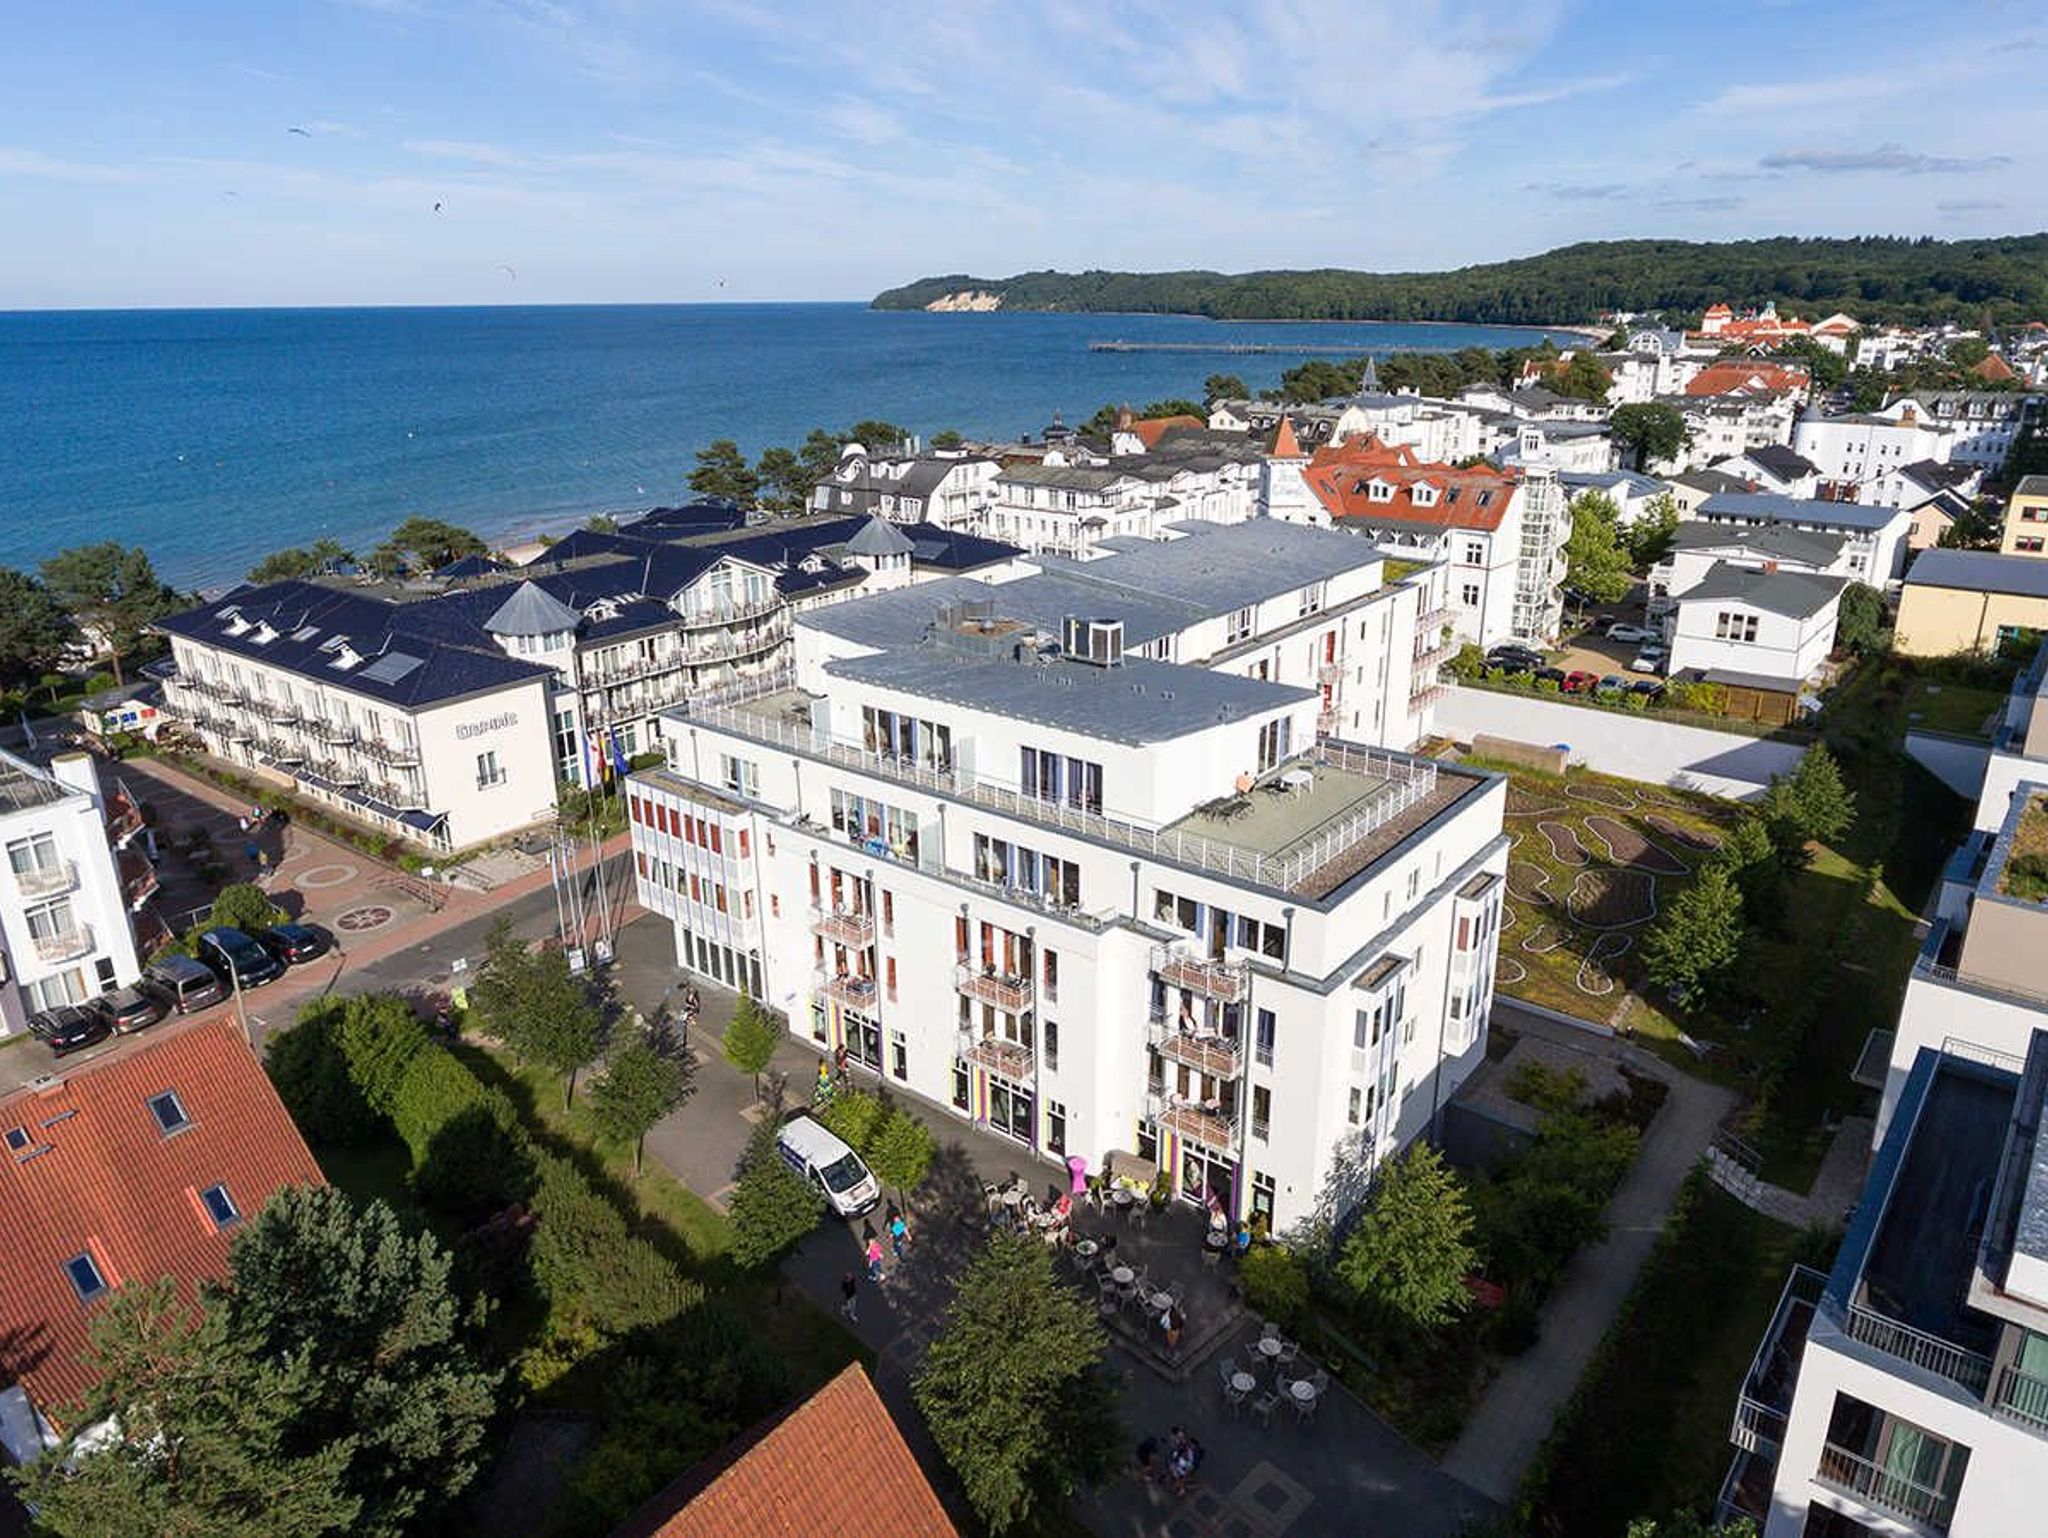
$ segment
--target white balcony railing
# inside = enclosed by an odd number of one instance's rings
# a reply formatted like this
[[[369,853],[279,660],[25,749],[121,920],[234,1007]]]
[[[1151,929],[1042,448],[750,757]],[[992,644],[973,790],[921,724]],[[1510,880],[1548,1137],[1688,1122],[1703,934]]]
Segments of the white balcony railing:
[[[875,936],[875,921],[872,912],[813,908],[810,927],[813,933],[829,941],[858,948],[871,944]]]
[[[1232,961],[1207,958],[1168,946],[1154,946],[1151,955],[1151,968],[1168,986],[1181,988],[1226,1002],[1236,1002],[1244,997],[1248,983],[1248,968],[1244,960]]]
[[[1233,1079],[1241,1072],[1243,1065],[1243,1046],[1241,1038],[1222,1035],[1184,1032],[1174,1020],[1153,1020],[1148,1022],[1148,1044],[1164,1058],[1215,1078]]]
[[[33,935],[33,948],[39,960],[47,964],[55,964],[89,954],[94,948],[91,926],[77,925],[54,933]]]
[[[984,1035],[971,1030],[963,1030],[958,1033],[958,1050],[962,1059],[1012,1080],[1027,1081],[1031,1078],[1035,1057],[1032,1047],[1000,1035]]]
[[[1978,1396],[1984,1395],[1991,1377],[1990,1358],[1866,1308],[1853,1306],[1846,1311],[1845,1332],[1851,1338],[1901,1360],[1949,1379]]]
[[[1199,1104],[1170,1093],[1152,1092],[1147,1097],[1148,1112],[1163,1130],[1170,1131],[1185,1139],[1226,1154],[1234,1153],[1238,1140],[1237,1118],[1223,1109]]]
[[[35,898],[48,897],[74,889],[79,884],[76,862],[66,859],[51,864],[34,866],[27,869],[14,871],[14,880],[17,888],[24,897]]]

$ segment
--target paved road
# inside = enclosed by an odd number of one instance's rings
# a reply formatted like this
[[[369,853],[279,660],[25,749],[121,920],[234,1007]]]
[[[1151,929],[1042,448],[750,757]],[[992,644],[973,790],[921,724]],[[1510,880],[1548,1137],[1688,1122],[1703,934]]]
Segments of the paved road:
[[[1684,1181],[1737,1101],[1733,1092],[1691,1078],[1640,1049],[1552,1023],[1501,1000],[1495,1007],[1495,1021],[1520,1032],[1612,1054],[1635,1069],[1659,1078],[1671,1087],[1668,1099],[1642,1142],[1637,1162],[1606,1208],[1608,1238],[1580,1253],[1543,1311],[1540,1339],[1528,1352],[1509,1361],[1488,1389],[1444,1463],[1443,1470],[1497,1500],[1510,1501],[1560,1408],[1579,1382],[1645,1263]]]

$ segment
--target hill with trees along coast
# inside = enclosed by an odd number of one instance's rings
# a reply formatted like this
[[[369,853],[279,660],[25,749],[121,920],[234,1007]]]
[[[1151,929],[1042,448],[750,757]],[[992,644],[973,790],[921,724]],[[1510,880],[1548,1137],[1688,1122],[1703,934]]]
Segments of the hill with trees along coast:
[[[1716,301],[1745,307],[1770,302],[1814,319],[1840,309],[1868,322],[1958,319],[1972,324],[2048,318],[2048,234],[1944,242],[1929,238],[1773,239],[1722,243],[1650,240],[1581,243],[1527,258],[1438,272],[1372,273],[1334,269],[1228,273],[1034,272],[997,280],[958,275],[928,278],[883,292],[872,301],[874,309],[923,309],[949,296],[972,292],[997,296],[1002,309],[1195,314],[1220,319],[1432,321],[1539,325],[1590,321],[1603,311],[1659,311],[1691,317]]]

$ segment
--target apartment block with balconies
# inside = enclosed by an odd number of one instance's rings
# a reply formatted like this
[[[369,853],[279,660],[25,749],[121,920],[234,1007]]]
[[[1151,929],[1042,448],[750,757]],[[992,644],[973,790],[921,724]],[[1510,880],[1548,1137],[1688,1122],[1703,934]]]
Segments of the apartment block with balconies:
[[[861,599],[796,618],[791,677],[671,712],[663,723],[668,765],[632,776],[627,789],[642,902],[671,916],[682,967],[748,985],[790,1019],[792,1037],[1016,1142],[1020,1157],[1151,1160],[1181,1197],[1289,1223],[1311,1210],[1334,1177],[1354,1178],[1423,1130],[1484,1053],[1505,857],[1501,780],[1322,733],[1318,688],[1132,653],[1111,585],[1089,586],[1090,612],[1049,628],[1031,615],[1050,590],[1027,579],[953,601],[945,587]],[[1128,601],[1155,639],[1186,636],[1198,619],[1166,627],[1139,597]]]
[[[62,754],[46,770],[10,754],[0,753],[0,845],[5,865],[0,882],[0,1037],[20,1030],[31,1013],[65,1003],[76,1003],[135,980],[139,968],[131,914],[144,907],[155,888],[154,871],[142,849],[146,840],[139,810],[120,787],[103,787],[91,758],[79,753]]]
[[[1916,1053],[1831,1272],[1795,1271],[1744,1381],[1730,1433],[1738,1451],[1722,1493],[1723,1514],[1745,1513],[1759,1520],[1765,1538],[1934,1533],[1964,1538],[2013,1538],[2039,1530],[2039,1492],[2048,1486],[2048,1148],[2040,1134],[2048,1091],[2048,1031],[2035,1031],[2022,1059],[1962,1041]]]

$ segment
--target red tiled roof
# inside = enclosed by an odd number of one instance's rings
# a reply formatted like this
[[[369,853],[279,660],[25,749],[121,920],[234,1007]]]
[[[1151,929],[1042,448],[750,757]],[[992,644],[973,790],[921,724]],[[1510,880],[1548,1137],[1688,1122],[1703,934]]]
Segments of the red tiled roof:
[[[614,1538],[954,1538],[958,1535],[860,1364],[851,1364],[813,1396],[736,1443],[671,1485],[617,1531]]]
[[[1710,364],[1686,384],[1684,394],[1694,397],[1750,393],[1783,393],[1804,390],[1810,386],[1810,374],[1805,370],[1785,365],[1751,360],[1726,360]]]
[[[1156,418],[1149,418],[1132,421],[1126,430],[1138,438],[1148,452],[1157,448],[1159,441],[1170,431],[1176,428],[1189,427],[1199,429],[1205,428],[1207,424],[1204,420],[1187,414],[1179,414]]]
[[[1369,435],[1318,449],[1302,472],[1309,488],[1335,520],[1351,519],[1444,529],[1498,530],[1521,482],[1514,472],[1486,466],[1463,468],[1421,462],[1408,445],[1389,447]],[[1386,500],[1373,500],[1368,489],[1375,480],[1390,486],[1391,494]],[[1423,489],[1423,501],[1416,500],[1417,489]]]
[[[170,1275],[188,1287],[225,1276],[233,1227],[219,1231],[201,1203],[199,1193],[221,1182],[245,1219],[285,1185],[325,1183],[320,1170],[252,1052],[230,1022],[221,1021],[179,1032],[141,1050],[80,1069],[43,1090],[27,1089],[0,1101],[0,1131],[21,1128],[30,1140],[21,1152],[0,1148],[0,1385],[19,1380],[47,1416],[85,1393],[93,1379],[83,1359],[94,1305],[81,1303],[64,1266],[86,1252],[110,1285],[151,1282]],[[147,1102],[166,1090],[175,1091],[191,1125],[165,1135]]]
[[[1996,353],[1987,353],[1986,357],[1970,369],[1972,373],[1988,382],[2000,382],[2013,380],[2018,377],[2015,371]]]
[[[1267,452],[1272,458],[1302,458],[1300,447],[1289,416],[1283,414],[1276,425],[1272,442]]]

